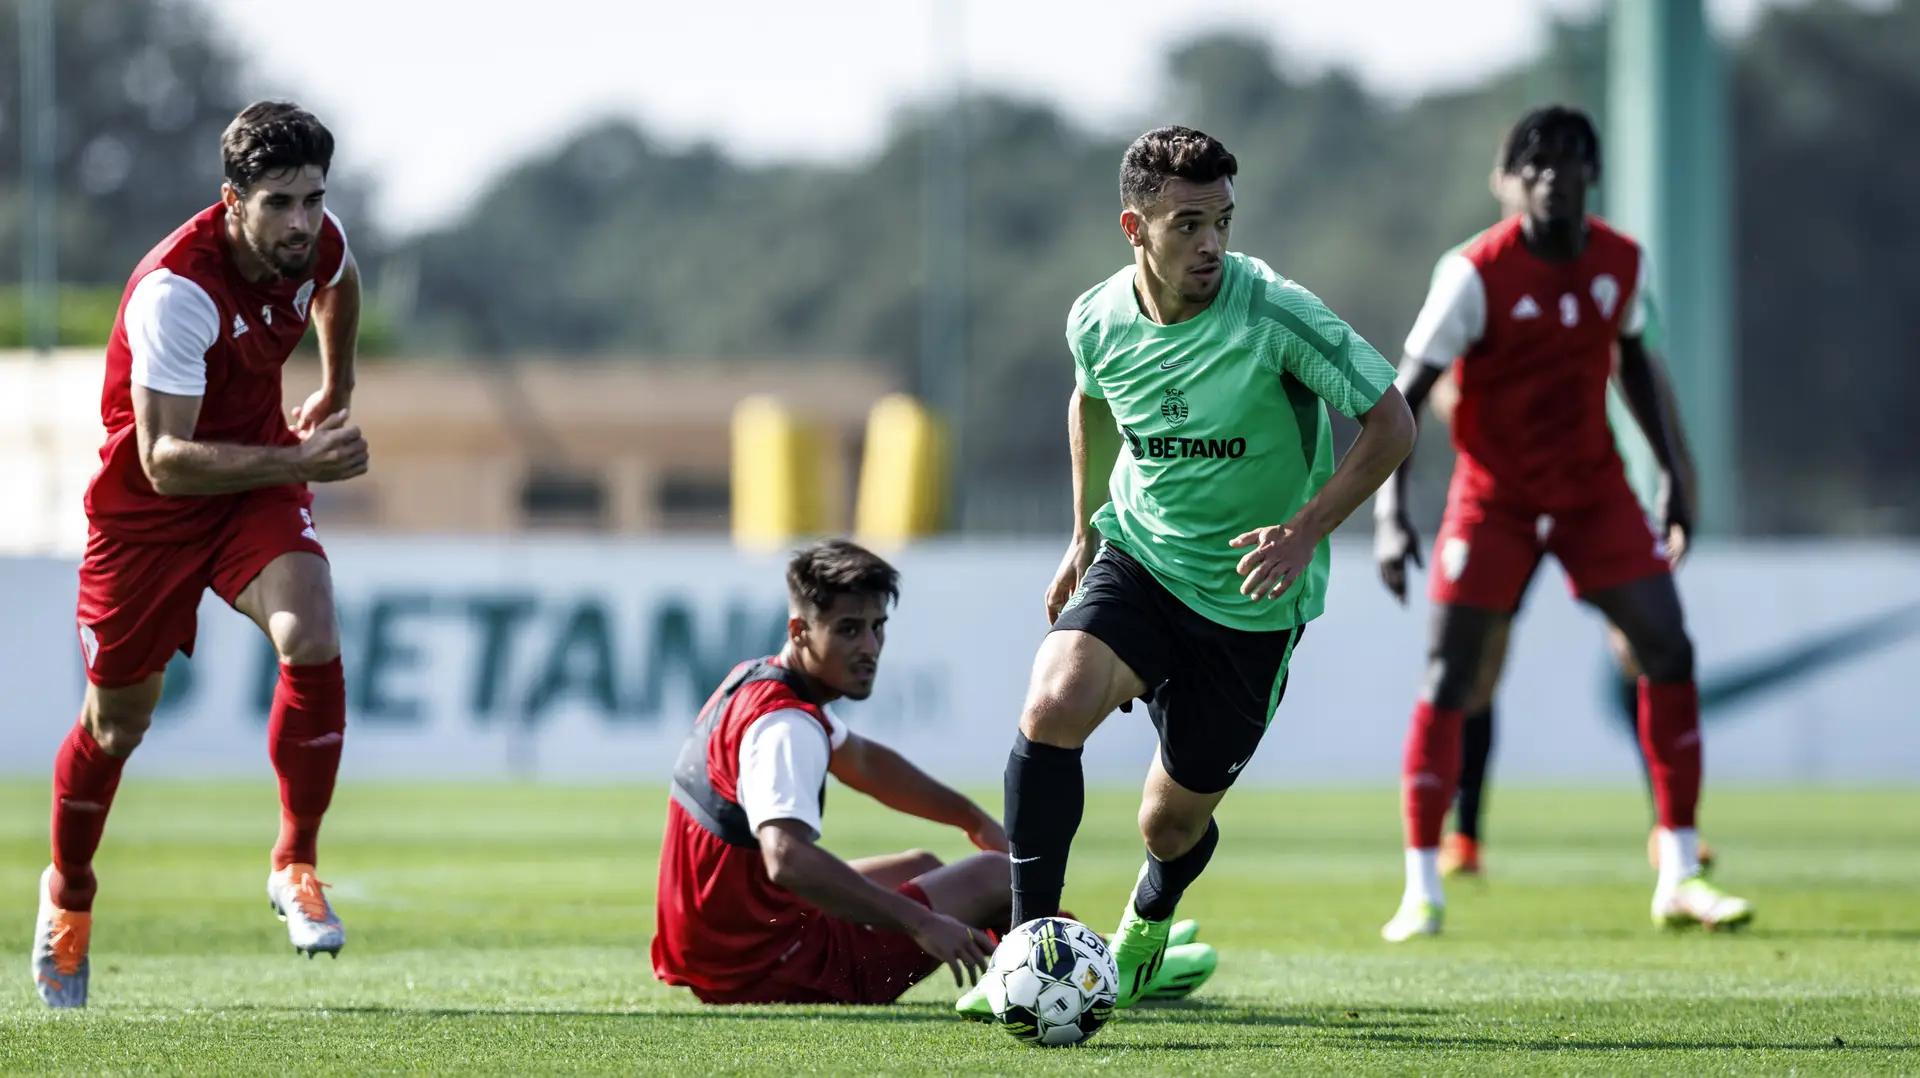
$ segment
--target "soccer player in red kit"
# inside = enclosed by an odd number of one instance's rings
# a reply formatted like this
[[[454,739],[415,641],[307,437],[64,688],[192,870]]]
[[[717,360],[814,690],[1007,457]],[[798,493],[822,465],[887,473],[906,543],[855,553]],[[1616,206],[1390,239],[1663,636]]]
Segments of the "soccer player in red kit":
[[[848,729],[825,705],[838,698],[865,699],[872,689],[899,575],[887,562],[853,543],[834,539],[800,550],[789,563],[789,641],[778,655],[738,665],[705,705],[676,762],[659,873],[652,958],[656,976],[708,1003],[888,1003],[944,963],[962,983],[978,976],[993,949],[987,929],[1005,930],[1009,912],[1007,838],[1000,822],[970,800],[928,776],[897,753]],[[982,852],[949,866],[922,850],[845,862],[819,845],[828,774],[893,809],[962,830]]]
[[[328,563],[314,529],[306,483],[351,479],[368,468],[368,447],[348,418],[360,297],[359,278],[339,221],[323,206],[334,137],[314,116],[291,104],[261,101],[242,111],[224,132],[222,199],[181,226],[140,261],[129,281],[107,350],[101,417],[108,436],[85,500],[90,533],[79,573],[78,630],[88,683],[80,718],[55,757],[51,865],[41,878],[32,967],[41,998],[54,1007],[84,1006],[89,982],[88,949],[96,881],[92,863],[125,762],[147,732],[170,657],[193,649],[198,603],[207,588],[259,625],[281,660],[268,726],[269,754],[279,779],[282,813],[266,890],[298,951],[338,953],[345,936],[314,875],[317,833],[332,793],[345,727],[344,687]],[[288,420],[281,397],[282,367],[311,321],[318,334],[323,384]]]
[[[1600,178],[1600,142],[1588,117],[1557,105],[1527,113],[1508,136],[1504,166],[1524,189],[1524,211],[1483,234],[1442,267],[1411,333],[1397,382],[1415,411],[1456,356],[1460,367],[1452,430],[1458,458],[1432,563],[1433,626],[1425,684],[1412,718],[1403,767],[1407,882],[1399,912],[1381,931],[1390,942],[1439,933],[1445,908],[1438,865],[1441,828],[1461,769],[1463,711],[1479,677],[1488,640],[1509,620],[1542,555],[1550,552],[1561,562],[1578,597],[1596,607],[1624,634],[1641,666],[1638,726],[1655,794],[1660,860],[1651,913],[1657,924],[1740,925],[1753,917],[1749,903],[1720,891],[1700,874],[1695,818],[1702,764],[1693,650],[1669,567],[1667,535],[1690,532],[1686,496],[1644,341],[1646,263],[1638,244],[1585,212],[1588,187]],[[1607,420],[1606,395],[1617,341],[1619,382],[1663,472],[1656,522],[1650,522],[1629,486]],[[1405,465],[1376,501],[1377,550],[1387,587],[1402,595],[1414,535],[1404,513]]]

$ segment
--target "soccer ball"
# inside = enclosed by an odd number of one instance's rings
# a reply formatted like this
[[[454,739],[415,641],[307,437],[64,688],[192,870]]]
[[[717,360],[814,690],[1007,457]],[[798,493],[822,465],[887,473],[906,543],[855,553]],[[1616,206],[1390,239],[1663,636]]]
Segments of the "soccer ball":
[[[992,1011],[999,1025],[1024,1043],[1046,1046],[1068,1046],[1087,1040],[1111,1019],[1116,1002],[1118,977],[1115,960],[1103,940],[1087,926],[1063,917],[1035,918],[1013,930],[998,944],[983,980]]]

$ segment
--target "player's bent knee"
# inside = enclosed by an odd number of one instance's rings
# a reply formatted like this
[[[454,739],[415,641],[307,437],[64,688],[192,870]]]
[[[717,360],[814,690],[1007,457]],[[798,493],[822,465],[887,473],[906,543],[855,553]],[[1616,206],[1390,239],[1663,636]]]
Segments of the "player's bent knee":
[[[1664,640],[1643,649],[1645,654],[1641,656],[1641,664],[1644,674],[1651,682],[1663,684],[1677,684],[1694,680],[1694,648],[1688,635],[1683,631],[1671,640]]]
[[[280,660],[287,665],[321,665],[332,661],[341,654],[336,620],[330,616],[309,616],[281,610],[270,617],[270,636]]]
[[[1479,671],[1467,664],[1454,661],[1443,655],[1436,655],[1430,658],[1422,691],[1423,699],[1434,707],[1442,709],[1465,709],[1475,693]]]
[[[1104,718],[1108,710],[1104,696],[1095,686],[1069,683],[1061,686],[1041,686],[1030,696],[1021,718],[1021,731],[1030,741],[1065,748],[1078,748],[1086,741]]]
[[[141,743],[150,725],[158,694],[157,687],[150,691],[146,686],[135,686],[123,689],[90,689],[83,706],[83,720],[89,732],[102,749],[112,756],[125,757]]]

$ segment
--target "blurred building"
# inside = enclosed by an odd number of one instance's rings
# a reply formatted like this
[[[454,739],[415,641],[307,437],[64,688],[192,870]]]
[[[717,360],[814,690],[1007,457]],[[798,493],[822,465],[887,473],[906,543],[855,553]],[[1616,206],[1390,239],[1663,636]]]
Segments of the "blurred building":
[[[838,482],[827,496],[843,506],[856,474],[867,415],[876,401],[900,386],[887,370],[857,361],[808,359],[725,362],[594,361],[533,359],[481,363],[431,360],[361,364],[351,412],[371,444],[374,463],[370,475],[347,483],[315,486],[315,515],[324,529],[365,533],[505,534],[556,529],[619,534],[724,534],[729,523],[730,424],[735,404],[749,394],[771,395],[824,430]],[[25,353],[0,353],[0,506],[0,552],[78,553],[84,543],[83,490],[98,464],[101,361],[97,349],[59,351],[44,360]],[[318,364],[298,359],[287,368],[285,399],[291,408],[318,386]]]

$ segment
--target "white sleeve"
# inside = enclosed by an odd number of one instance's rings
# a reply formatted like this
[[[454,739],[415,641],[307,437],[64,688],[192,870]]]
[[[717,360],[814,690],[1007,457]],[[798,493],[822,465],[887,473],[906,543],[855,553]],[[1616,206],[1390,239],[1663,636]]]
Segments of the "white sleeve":
[[[807,825],[817,837],[821,828],[820,790],[828,773],[831,751],[830,736],[813,717],[797,709],[782,709],[759,718],[749,726],[741,741],[737,796],[753,831],[769,820],[794,820]]]
[[[145,275],[136,285],[125,307],[123,321],[131,353],[131,382],[154,391],[184,396],[203,396],[206,388],[206,353],[219,337],[219,312],[209,294],[196,283],[162,268]]]
[[[823,706],[820,711],[827,722],[829,729],[830,748],[837,750],[845,744],[851,731],[830,707]]]
[[[341,259],[335,273],[324,287],[330,288],[337,284],[343,276],[346,267],[350,259],[350,251],[344,226],[336,215],[330,210],[324,210],[325,218],[332,222],[341,237],[342,248]]]
[[[1649,294],[1649,258],[1642,248],[1638,266],[1632,301],[1620,330],[1620,336],[1629,338],[1641,336],[1647,327]]]
[[[1404,345],[1405,353],[1432,367],[1445,368],[1482,338],[1486,323],[1486,299],[1484,285],[1474,264],[1463,256],[1456,255],[1444,261],[1437,272],[1427,299]]]

